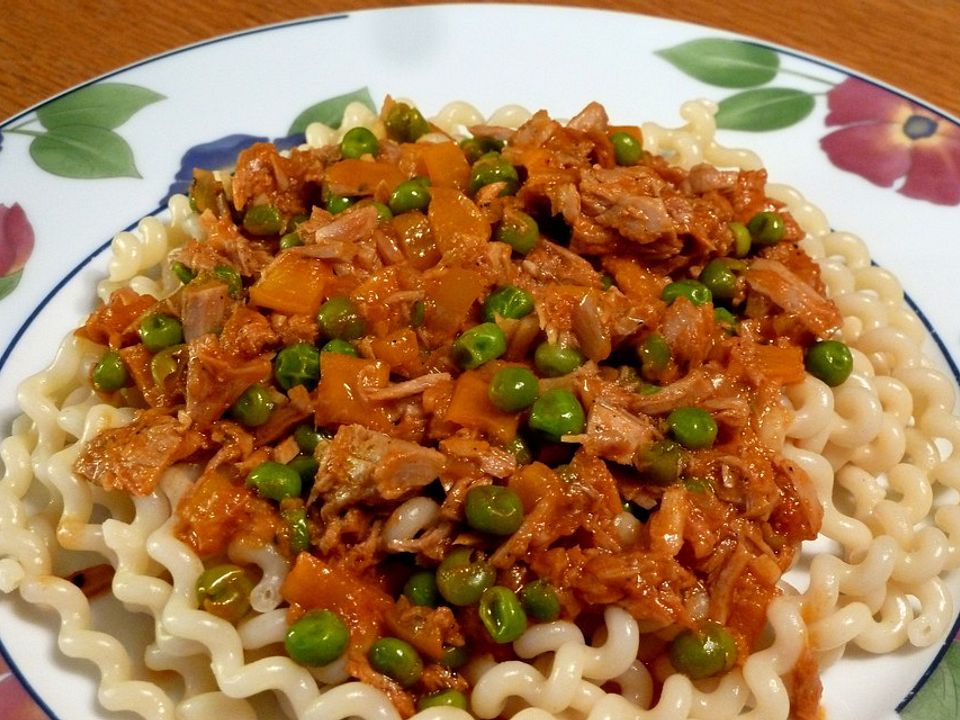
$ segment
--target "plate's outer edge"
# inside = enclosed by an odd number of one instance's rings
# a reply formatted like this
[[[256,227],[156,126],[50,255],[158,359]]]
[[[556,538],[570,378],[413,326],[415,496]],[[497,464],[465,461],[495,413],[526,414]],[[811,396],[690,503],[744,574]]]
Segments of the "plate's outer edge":
[[[413,18],[419,21],[425,13],[434,19],[445,20],[455,25],[471,14],[474,28],[478,21],[495,19],[499,13],[509,12],[528,20],[537,19],[550,28],[562,18],[578,25],[599,22],[612,32],[614,26],[636,24],[666,29],[665,37],[675,38],[701,36],[736,38],[773,48],[785,57],[790,57],[803,64],[813,64],[830,73],[862,79],[910,101],[934,111],[955,124],[955,119],[931,106],[896,89],[829,62],[784,48],[754,41],[735,34],[681,22],[608,11],[593,11],[575,8],[545,8],[541,6],[488,6],[484,7],[466,6],[441,6],[362,11],[349,15],[339,15],[310,18],[243,31],[200,42],[135,63],[107,74],[39,104],[14,116],[0,126],[0,131],[6,136],[15,124],[34,114],[41,108],[80,89],[109,81],[138,79],[139,75],[162,75],[158,68],[176,57],[201,52],[218,45],[240,42],[258,35],[281,33],[294,28],[314,27],[319,23],[334,20],[357,21],[373,27],[380,18],[393,29]],[[18,349],[17,341],[25,335],[30,323],[40,316],[46,298],[52,297],[71,277],[93,259],[94,253],[83,253],[82,248],[79,254],[59,258],[60,262],[49,264],[55,271],[37,276],[35,268],[31,268],[33,258],[28,260],[18,293],[16,314],[6,312],[12,301],[12,295],[1,308],[3,317],[0,321],[0,341],[3,351],[0,361],[0,368],[10,360],[13,368],[33,367],[16,357]],[[116,215],[130,219],[150,214],[153,204],[146,198],[171,177],[170,164],[159,163],[159,172],[143,175],[149,186],[149,192],[141,192],[134,200],[123,196],[128,189],[115,181],[106,181],[96,196],[102,198],[105,191],[114,200],[125,200]],[[938,337],[947,357],[957,352],[957,326],[948,313],[941,312],[932,317],[926,316],[925,321],[929,328],[947,328]],[[81,242],[81,246],[101,243],[112,234],[110,227],[118,224],[108,220],[115,215],[110,212],[106,221],[97,225],[94,218],[79,217],[81,227],[96,226],[82,234],[91,240]],[[36,223],[37,246],[50,237],[56,238],[62,222]],[[0,204],[7,203],[10,185],[3,184],[3,171],[10,169],[0,154],[0,188],[8,188],[0,191]],[[668,85],[681,86],[686,79],[663,64],[663,74],[671,76]],[[25,178],[19,186],[29,197],[30,191],[44,184],[33,178]],[[830,197],[814,200],[828,209],[828,216],[846,218],[846,212],[832,212]],[[873,197],[876,188],[860,188],[847,194],[857,197]],[[14,371],[8,369],[1,377],[0,387],[7,389],[13,386],[13,381],[8,379]],[[48,273],[62,278],[52,290],[46,287],[44,278]],[[149,132],[151,119],[145,118],[136,129],[137,133]],[[938,209],[930,213],[934,220],[941,221],[944,217],[955,218],[955,213],[948,216]],[[746,145],[751,138],[734,132],[724,137],[740,140]],[[939,650],[936,659],[940,659],[951,647],[948,641]],[[880,264],[898,267],[896,253],[891,253],[892,261]],[[516,88],[511,98],[524,98],[523,88]],[[11,141],[5,136],[2,151],[7,155]],[[8,402],[3,409],[5,421],[9,419],[10,406]],[[279,134],[275,124],[262,132]],[[919,307],[929,307],[928,303],[922,297],[918,302]],[[916,692],[919,685],[908,693],[904,703]],[[0,645],[0,651],[10,660],[7,650]],[[845,197],[843,192],[830,193],[834,197]],[[657,119],[669,124],[671,117]],[[949,260],[951,254],[947,251],[942,259]],[[849,222],[836,224],[841,227],[850,226]],[[907,287],[923,287],[919,282]],[[795,183],[804,188],[809,187],[799,181]],[[858,214],[854,212],[849,215],[854,220]],[[761,156],[768,158],[768,153],[761,151]],[[11,315],[16,315],[14,322],[10,323]],[[933,669],[932,665],[920,683]],[[143,115],[148,116],[149,108],[144,110]],[[897,234],[901,228],[897,228],[891,234]],[[789,162],[784,162],[783,167],[789,167]],[[925,291],[924,297],[933,294]],[[774,151],[769,157],[778,156]],[[73,265],[63,264],[71,260]],[[900,200],[891,196],[893,202]],[[518,22],[519,26],[524,27],[524,23]],[[33,293],[26,293],[28,287]],[[391,88],[379,88],[387,91]],[[634,114],[634,118],[643,116]]]

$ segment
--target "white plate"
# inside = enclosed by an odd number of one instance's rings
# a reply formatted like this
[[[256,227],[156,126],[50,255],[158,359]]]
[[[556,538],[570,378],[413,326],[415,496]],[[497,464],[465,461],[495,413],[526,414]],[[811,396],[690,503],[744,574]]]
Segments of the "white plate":
[[[188,150],[237,133],[273,139],[284,137],[300,113],[324,99],[365,88],[377,104],[388,94],[414,99],[429,115],[451,99],[467,99],[485,113],[514,102],[569,117],[593,99],[603,102],[614,122],[681,124],[676,111],[683,101],[700,97],[721,101],[757,87],[721,87],[722,78],[695,79],[688,61],[663,51],[703,38],[744,39],[716,30],[636,15],[561,8],[486,5],[425,7],[371,11],[299,21],[212,40],[136,64],[82,86],[82,92],[104,92],[106,115],[92,121],[101,130],[83,131],[58,98],[28,110],[0,126],[0,206],[22,208],[35,240],[18,285],[0,300],[0,419],[8,430],[18,381],[49,363],[59,338],[79,321],[92,304],[94,284],[105,268],[101,250],[117,230],[160,208]],[[960,313],[956,312],[957,229],[960,218],[960,125],[925,105],[826,62],[774,47],[755,64],[757,86],[788,89],[778,97],[784,107],[809,111],[784,128],[764,132],[721,130],[723,144],[750,147],[763,157],[772,179],[798,186],[838,227],[865,237],[878,264],[896,271],[948,356],[960,357]],[[55,648],[55,629],[49,614],[26,608],[11,596],[0,596],[0,637],[3,653],[35,698],[60,720],[112,717],[97,705],[91,665],[64,659]],[[831,720],[890,718],[948,647],[956,628],[943,646],[867,659],[846,658],[826,672],[825,704]],[[843,126],[828,124],[828,103],[842,103],[843,93],[864,90],[871,96],[852,103],[869,114],[883,105],[908,115],[929,116],[912,124],[912,142],[893,124],[875,151],[888,158],[896,152],[912,173],[907,190],[940,200],[905,196],[898,171],[887,188],[834,165],[820,141]],[[0,675],[0,714],[9,720],[35,717],[16,679]],[[936,674],[948,699],[923,706],[928,720],[954,720],[959,669]],[[27,250],[27,233],[8,209],[0,233],[0,275],[9,270],[7,242]],[[940,169],[940,190],[931,187],[925,161],[946,147],[956,165]],[[868,123],[833,138],[848,159]],[[78,179],[62,175],[112,173],[140,175]],[[858,149],[864,168],[877,167],[865,148]],[[951,590],[960,599],[960,581],[954,572]]]

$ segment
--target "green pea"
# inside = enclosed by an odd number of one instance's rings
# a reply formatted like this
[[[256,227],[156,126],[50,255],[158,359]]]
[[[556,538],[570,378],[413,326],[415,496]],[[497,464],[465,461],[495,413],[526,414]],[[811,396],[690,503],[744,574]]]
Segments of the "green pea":
[[[436,707],[452,707],[467,711],[467,697],[461,692],[452,688],[448,688],[430,693],[419,698],[416,706],[418,711]]]
[[[713,487],[708,479],[701,477],[685,477],[683,480],[683,485],[687,491],[699,493],[704,493],[710,490]]]
[[[410,312],[410,324],[412,328],[418,328],[423,325],[425,318],[425,303],[421,300],[417,300],[412,304]]]
[[[428,187],[418,179],[412,179],[399,183],[391,193],[388,200],[388,206],[391,212],[396,215],[415,210],[423,210],[430,204],[431,196]]]
[[[521,591],[520,597],[527,614],[539,621],[548,622],[555,620],[559,617],[561,610],[560,600],[554,587],[544,579],[539,579],[525,585]]]
[[[533,451],[527,442],[521,437],[518,436],[506,444],[505,449],[513,455],[518,465],[524,465],[532,463],[534,459]]]
[[[375,209],[377,213],[378,223],[382,224],[391,220],[394,215],[387,205],[378,201],[373,201],[371,204]]]
[[[528,369],[521,367],[507,367],[496,372],[491,380],[488,392],[489,399],[495,407],[506,412],[516,412],[527,408],[535,401],[539,393],[539,383],[535,375]]]
[[[507,285],[498,288],[487,297],[483,304],[483,317],[488,322],[494,322],[497,316],[509,319],[518,319],[529,315],[534,309],[534,298],[529,292],[515,286]]]
[[[306,455],[302,454],[290,460],[286,466],[296,471],[300,477],[302,485],[312,485],[319,467],[319,463],[317,459],[311,455]]]
[[[716,622],[707,622],[701,631],[683,630],[671,643],[669,654],[670,661],[677,670],[693,679],[702,679],[729,670],[734,664],[738,654],[736,642],[729,630]]]
[[[317,320],[324,337],[349,341],[359,339],[365,333],[365,323],[363,317],[355,305],[349,298],[340,296],[331,298],[322,304],[317,313]]]
[[[275,406],[269,390],[261,384],[256,384],[247,388],[234,403],[229,411],[232,417],[246,427],[257,427],[267,422]]]
[[[453,342],[452,347],[453,358],[459,367],[466,369],[474,369],[491,360],[498,358],[506,352],[507,344],[505,334],[499,326],[492,322],[484,322],[465,331]]]
[[[141,321],[138,332],[144,346],[151,352],[157,352],[163,349],[183,342],[183,328],[179,319],[170,315],[159,313],[147,316]]]
[[[636,452],[633,461],[636,468],[644,477],[661,486],[668,486],[678,481],[680,475],[683,459],[683,449],[679,444],[669,439],[665,439],[640,448]]]
[[[469,137],[460,141],[460,147],[464,154],[467,160],[471,165],[484,155],[490,152],[498,152],[502,149],[504,145],[503,141],[488,137]]]
[[[489,635],[496,643],[501,644],[512,642],[518,638],[527,630],[527,619],[522,604],[513,591],[503,586],[493,586],[484,591],[480,599],[478,611],[481,620]]]
[[[448,646],[443,649],[439,664],[450,669],[458,669],[467,663],[470,658],[469,650],[464,646]]]
[[[697,407],[679,407],[670,412],[667,421],[670,432],[674,439],[687,449],[702,449],[711,447],[716,439],[718,430],[717,423],[711,414],[707,411]]]
[[[175,261],[171,263],[171,271],[176,278],[184,285],[189,284],[195,277],[195,273],[190,268],[180,261]]]
[[[764,211],[757,214],[750,219],[746,226],[749,232],[753,243],[763,246],[774,245],[783,239],[786,230],[784,219],[779,213],[771,211]]]
[[[637,350],[640,361],[640,369],[642,377],[648,380],[655,380],[665,371],[669,364],[672,355],[670,347],[661,334],[654,332],[646,337]]]
[[[577,348],[567,345],[553,344],[545,341],[536,348],[534,354],[534,363],[539,372],[546,377],[559,377],[567,374],[575,370],[585,362],[586,358]]]
[[[644,153],[641,141],[628,132],[622,131],[616,131],[609,137],[613,146],[616,163],[621,166],[629,166],[637,164],[642,158]]]
[[[805,367],[810,374],[832,387],[836,387],[846,381],[853,369],[853,356],[848,346],[840,341],[830,340],[816,342],[807,349],[805,356]]]
[[[325,204],[327,211],[336,216],[356,203],[357,199],[353,197],[331,194],[327,198]]]
[[[421,606],[434,607],[438,604],[439,596],[435,574],[431,571],[423,570],[412,574],[403,587],[403,595],[414,605]]]
[[[738,258],[744,258],[749,254],[752,244],[752,240],[750,232],[744,223],[737,222],[730,222],[728,225],[733,237],[733,255]]]
[[[497,152],[490,152],[481,157],[472,165],[469,181],[469,190],[472,195],[482,187],[496,183],[504,184],[499,196],[511,195],[515,193],[519,187],[519,178],[516,168],[512,165]]]
[[[615,278],[608,273],[602,273],[600,277],[602,291],[606,291],[613,287],[615,283]]]
[[[431,130],[429,124],[423,117],[419,110],[404,103],[395,103],[388,112],[384,122],[387,133],[390,138],[399,142],[413,142]]]
[[[274,461],[267,461],[258,465],[250,471],[246,479],[246,484],[255,489],[260,496],[277,501],[299,496],[302,488],[302,481],[299,473],[293,468]]]
[[[287,233],[288,232],[295,230],[302,224],[308,220],[310,216],[305,213],[299,213],[289,218],[286,228]]]
[[[405,641],[394,637],[385,637],[375,641],[368,651],[368,659],[373,669],[393,679],[404,688],[410,687],[418,681],[423,671],[423,662],[414,647]]]
[[[162,349],[154,354],[150,361],[151,376],[157,386],[162,388],[168,378],[178,372],[185,361],[185,354],[186,346],[183,344],[177,344]]]
[[[702,283],[696,280],[690,279],[682,279],[670,283],[665,287],[661,293],[661,299],[670,304],[680,297],[684,297],[695,305],[699,306],[711,302],[712,298],[710,290]]]
[[[246,231],[256,236],[267,236],[276,235],[282,232],[286,226],[286,221],[278,208],[271,204],[256,204],[246,210],[242,221],[243,227]]]
[[[319,350],[314,346],[305,342],[299,342],[281,349],[274,360],[274,377],[278,385],[284,390],[289,390],[294,387],[301,384],[312,390],[315,387],[319,378]]]
[[[285,649],[290,658],[299,664],[312,667],[321,667],[329,664],[338,658],[345,652],[349,639],[349,630],[341,618],[334,612],[324,609],[310,610],[289,627],[285,639]]]
[[[736,316],[729,310],[723,307],[716,307],[714,310],[714,322],[725,330],[729,334],[735,334],[738,321]]]
[[[103,392],[112,392],[127,386],[130,380],[129,372],[120,354],[116,351],[111,350],[104,353],[93,368],[91,378],[95,388]]]
[[[298,426],[294,431],[293,436],[301,452],[312,455],[321,441],[329,439],[326,434],[316,430],[313,425],[304,423]]]
[[[467,493],[464,505],[465,516],[469,527],[479,531],[504,536],[513,534],[522,525],[524,517],[522,501],[516,492],[504,486],[490,485],[473,486]]]
[[[625,501],[623,504],[623,509],[632,515],[642,523],[646,523],[649,519],[651,514],[650,510],[632,501]]]
[[[279,243],[280,249],[288,249],[294,247],[303,246],[303,241],[298,230],[294,230],[281,236]]]
[[[518,210],[504,211],[504,217],[497,227],[495,234],[495,240],[507,244],[516,252],[522,255],[529,253],[536,245],[540,237],[539,227],[535,219],[525,212]]]
[[[698,279],[710,292],[712,297],[723,300],[729,300],[733,298],[737,289],[738,277],[734,271],[732,263],[739,263],[739,261],[730,261],[725,259],[717,258],[708,263],[702,270]]]
[[[344,158],[359,158],[365,155],[376,155],[379,151],[379,142],[375,134],[367,128],[361,126],[352,128],[345,133],[341,141],[341,153]]]
[[[542,433],[552,440],[560,442],[563,436],[581,434],[585,429],[585,414],[582,406],[573,393],[563,388],[552,388],[542,394],[532,405],[528,420],[529,427]]]
[[[254,583],[245,570],[233,564],[220,564],[202,571],[195,584],[198,605],[205,611],[230,622],[237,622],[251,609],[249,599]]]
[[[465,547],[456,547],[445,557],[438,567],[435,575],[438,592],[447,602],[459,606],[468,606],[477,604],[484,590],[494,585],[496,577],[496,570],[483,559],[472,560],[472,549]]]
[[[212,275],[227,285],[229,296],[235,299],[240,297],[242,293],[242,279],[238,271],[232,267],[227,265],[218,265],[212,271]]]
[[[349,355],[353,357],[359,357],[359,352],[350,342],[337,338],[335,338],[330,340],[320,348],[320,352],[332,352],[340,354]]]
[[[310,547],[310,535],[306,509],[303,507],[284,508],[281,512],[281,517],[286,524],[291,552],[295,554],[305,551]]]

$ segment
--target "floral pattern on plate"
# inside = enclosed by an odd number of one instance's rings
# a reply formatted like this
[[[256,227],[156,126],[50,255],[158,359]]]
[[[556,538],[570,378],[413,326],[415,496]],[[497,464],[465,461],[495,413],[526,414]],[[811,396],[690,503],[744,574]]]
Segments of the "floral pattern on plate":
[[[824,121],[828,127],[840,126],[820,139],[820,145],[834,167],[856,174],[881,187],[893,187],[902,180],[896,191],[907,197],[944,205],[960,205],[960,127],[940,114],[863,79],[850,77],[836,84],[824,79],[782,68],[778,51],[749,42],[717,38],[703,38],[661,50],[657,54],[691,77],[713,86],[740,89],[735,93],[720,100],[717,122],[719,128],[749,131],[771,131],[785,129],[806,119],[814,109],[818,94],[795,88],[768,85],[782,75],[795,75],[831,86],[825,94],[829,113]]]

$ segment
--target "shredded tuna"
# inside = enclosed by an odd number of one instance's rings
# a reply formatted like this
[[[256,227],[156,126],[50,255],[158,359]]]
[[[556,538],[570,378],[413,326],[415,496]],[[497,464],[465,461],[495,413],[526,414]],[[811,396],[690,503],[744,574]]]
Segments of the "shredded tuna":
[[[440,452],[411,442],[395,439],[382,433],[371,431],[359,425],[341,426],[334,438],[324,446],[316,479],[308,502],[313,503],[322,498],[325,513],[335,512],[344,507],[363,501],[372,502],[401,500],[438,477],[444,466],[444,457]]]
[[[136,496],[148,495],[156,488],[163,474],[171,465],[189,454],[196,439],[176,417],[149,411],[141,414],[128,425],[101,432],[88,442],[74,464],[74,471],[85,479],[98,484],[108,490],[120,490]]]

